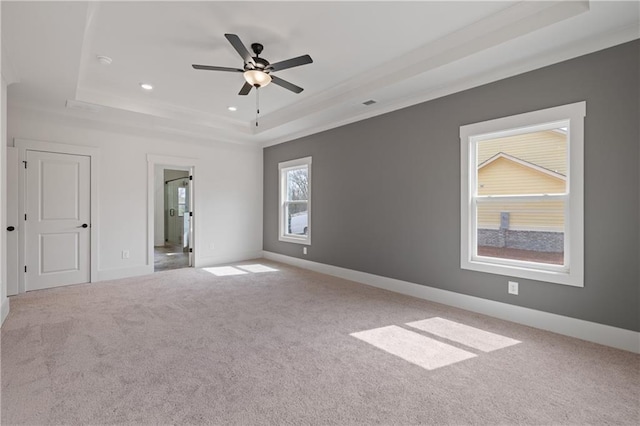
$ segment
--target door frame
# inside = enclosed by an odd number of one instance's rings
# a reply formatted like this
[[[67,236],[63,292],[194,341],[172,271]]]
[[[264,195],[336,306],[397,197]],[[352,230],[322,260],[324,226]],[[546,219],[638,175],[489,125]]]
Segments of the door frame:
[[[18,183],[20,170],[19,169],[18,150],[14,147],[8,146],[6,152],[6,183],[6,225],[15,227],[15,232],[8,233],[6,238],[7,242],[6,247],[6,267],[7,273],[6,277],[7,287],[7,296],[11,296],[19,294],[18,287],[19,275],[19,259],[18,261],[19,245],[18,243],[20,230],[18,209],[19,191]]]
[[[154,255],[155,211],[155,170],[156,166],[162,166],[166,168],[177,167],[188,169],[189,173],[192,178],[190,181],[190,210],[193,214],[190,223],[190,247],[192,250],[189,254],[189,261],[190,267],[196,267],[196,237],[199,221],[196,220],[195,184],[196,180],[196,166],[198,161],[192,158],[168,156],[164,155],[147,154],[147,209],[148,217],[147,221],[148,225],[147,234],[147,267],[150,268],[150,272],[154,273]]]
[[[38,151],[65,154],[88,156],[90,160],[90,245],[89,249],[90,267],[90,283],[98,281],[99,237],[98,181],[100,160],[100,149],[96,147],[82,146],[62,143],[14,138],[14,145],[18,150],[18,185],[19,189],[18,200],[19,225],[18,244],[18,253],[19,271],[23,271],[26,263],[26,230],[27,222],[24,218],[26,211],[26,198],[27,192],[26,173],[23,165],[27,155],[27,151]],[[18,293],[25,293],[25,272],[18,273]]]

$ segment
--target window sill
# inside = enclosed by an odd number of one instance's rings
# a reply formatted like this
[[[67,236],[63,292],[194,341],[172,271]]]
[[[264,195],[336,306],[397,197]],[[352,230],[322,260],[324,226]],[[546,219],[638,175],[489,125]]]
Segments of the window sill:
[[[583,277],[569,271],[554,271],[539,269],[528,268],[523,266],[498,264],[479,260],[463,260],[461,263],[461,269],[488,273],[510,277],[529,279],[533,280],[577,287],[584,287]]]
[[[280,235],[282,236],[279,236],[279,241],[292,243],[306,245],[310,245],[310,237],[306,236],[304,237],[284,236]]]

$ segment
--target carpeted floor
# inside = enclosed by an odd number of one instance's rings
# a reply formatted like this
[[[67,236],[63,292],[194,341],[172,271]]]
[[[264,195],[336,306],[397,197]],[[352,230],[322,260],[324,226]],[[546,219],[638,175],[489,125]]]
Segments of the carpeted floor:
[[[2,424],[226,424],[249,425],[280,424],[488,424],[623,424],[640,424],[640,355],[582,341],[261,259],[233,268],[207,270],[187,268],[140,277],[33,292],[11,298],[11,312],[3,327],[1,341]],[[261,263],[268,268],[246,265]]]

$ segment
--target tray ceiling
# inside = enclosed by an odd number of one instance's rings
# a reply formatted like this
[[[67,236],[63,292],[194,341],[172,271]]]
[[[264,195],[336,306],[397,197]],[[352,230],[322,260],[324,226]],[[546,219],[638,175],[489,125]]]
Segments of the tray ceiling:
[[[2,2],[2,75],[12,75],[8,101],[11,107],[34,109],[82,119],[147,128],[205,139],[266,146],[400,108],[618,44],[639,37],[639,6],[638,2],[481,2],[244,2]],[[278,76],[306,89],[297,95],[272,84],[260,90],[260,125],[255,127],[256,107],[255,90],[245,97],[237,94],[244,81],[242,74],[198,71],[190,66],[194,63],[242,68],[242,61],[224,37],[225,33],[237,33],[247,46],[256,41],[264,45],[262,56],[273,62],[309,53],[315,63],[279,72]],[[96,57],[103,55],[112,58],[111,65],[102,65]],[[140,88],[142,82],[154,85],[150,92]],[[369,100],[377,101],[369,106],[362,104]]]

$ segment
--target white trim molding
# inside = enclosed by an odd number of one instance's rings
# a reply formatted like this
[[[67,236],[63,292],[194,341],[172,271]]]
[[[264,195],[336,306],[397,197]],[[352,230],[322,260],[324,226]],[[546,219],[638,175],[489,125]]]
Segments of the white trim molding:
[[[238,262],[262,258],[263,252],[260,250],[256,251],[252,251],[234,252],[226,253],[214,256],[200,257],[198,265],[195,267],[199,268],[219,265],[222,264]]]
[[[199,233],[200,225],[197,219],[196,210],[196,169],[199,161],[193,158],[147,154],[147,250],[146,267],[150,270],[149,274],[154,272],[154,233],[155,211],[155,165],[179,167],[187,169],[191,177],[190,182],[190,209],[193,214],[191,219],[190,248],[190,266],[196,266],[199,264],[198,257],[198,250],[196,250],[196,240]]]
[[[147,265],[141,265],[128,267],[107,269],[98,271],[98,281],[106,281],[132,277],[144,275],[153,274],[154,272],[154,268],[153,263],[151,266]]]
[[[640,332],[620,328],[564,316],[523,307],[453,292],[395,279],[292,257],[267,251],[263,251],[264,258],[375,287],[439,303],[544,330],[640,354]]]
[[[460,225],[461,232],[460,247],[461,258],[460,265],[461,269],[529,279],[584,288],[584,119],[586,115],[586,102],[583,101],[460,126],[460,149],[461,196]],[[477,146],[481,141],[553,129],[557,127],[568,127],[568,171],[566,177],[566,192],[561,194],[541,194],[479,195],[477,191]],[[562,201],[564,208],[564,265],[554,265],[510,259],[481,256],[477,252],[477,210],[481,203],[500,202],[523,202]],[[487,164],[503,153],[488,159]]]
[[[9,298],[5,298],[2,302],[0,308],[0,325],[2,325],[7,317],[10,311],[10,300]]]
[[[301,158],[278,163],[279,189],[279,209],[278,213],[279,225],[279,241],[294,243],[298,244],[311,245],[311,235],[312,231],[311,220],[312,177],[312,156]],[[287,231],[287,216],[285,204],[292,204],[296,202],[287,199],[288,189],[288,182],[287,173],[290,171],[307,168],[307,222],[306,233],[299,235],[295,235]],[[299,201],[300,204],[305,201]]]

